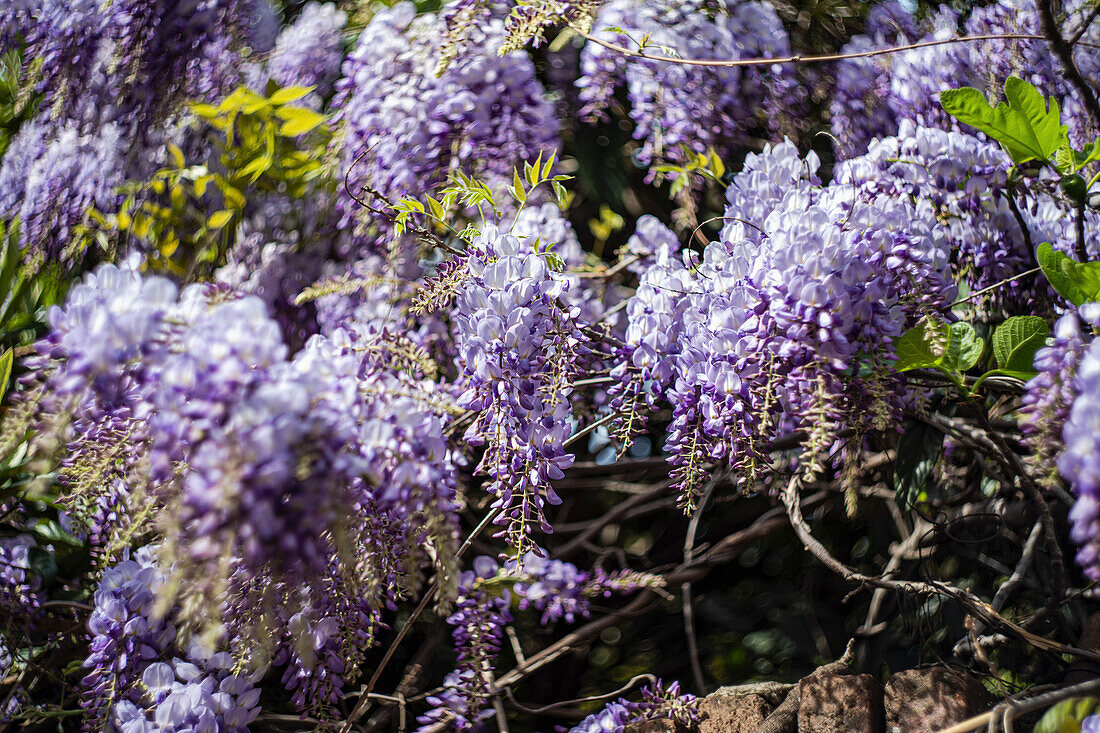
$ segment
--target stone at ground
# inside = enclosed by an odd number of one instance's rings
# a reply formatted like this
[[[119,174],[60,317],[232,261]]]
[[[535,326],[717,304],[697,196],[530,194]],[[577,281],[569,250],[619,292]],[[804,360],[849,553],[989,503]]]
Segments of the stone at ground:
[[[847,675],[830,673],[821,675],[810,675],[799,682],[798,733],[884,733],[884,718],[882,702],[882,686],[869,674]]]
[[[790,689],[791,685],[776,683],[761,683],[732,687],[723,687],[702,700],[700,706],[701,721],[698,729],[700,733],[755,733],[773,709],[781,702]]]
[[[990,705],[989,695],[981,684],[969,674],[941,667],[900,671],[891,677],[885,687],[885,708],[888,733],[933,733],[984,712]]]

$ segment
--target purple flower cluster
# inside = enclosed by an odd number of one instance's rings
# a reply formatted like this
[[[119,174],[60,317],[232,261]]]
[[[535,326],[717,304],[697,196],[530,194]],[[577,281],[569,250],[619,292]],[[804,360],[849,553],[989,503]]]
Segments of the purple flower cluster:
[[[1021,424],[1028,437],[1027,443],[1033,451],[1028,463],[1037,471],[1041,485],[1051,486],[1059,480],[1056,461],[1064,446],[1063,431],[1078,392],[1078,387],[1075,377],[1081,359],[1091,340],[1085,329],[1089,325],[1096,326],[1100,321],[1100,308],[1095,304],[1085,304],[1080,310],[1080,314],[1073,312],[1063,315],[1055,324],[1052,342],[1037,351],[1034,364],[1039,374],[1029,380],[1021,409]]]
[[[446,620],[453,628],[452,636],[457,655],[457,667],[444,681],[444,692],[427,700],[434,708],[419,719],[420,731],[436,730],[442,722],[446,730],[480,730],[483,721],[495,714],[488,707],[491,680],[492,662],[499,651],[506,624],[511,622],[509,607],[510,595],[507,588],[486,588],[486,582],[496,579],[501,568],[493,558],[482,556],[473,561],[473,570],[463,572],[459,580],[459,595],[454,613]]]
[[[682,501],[691,506],[705,476],[707,463],[724,460],[750,477],[778,429],[807,431],[805,458],[809,471],[820,468],[819,457],[831,453],[838,430],[877,431],[893,425],[900,412],[901,385],[887,372],[892,342],[917,315],[954,298],[943,234],[919,217],[908,201],[885,197],[864,203],[851,185],[816,185],[816,158],[799,159],[791,146],[781,144],[752,159],[732,184],[723,241],[709,245],[693,273],[675,263],[669,248],[651,264],[628,311],[627,348],[634,369],[619,368],[619,376],[667,398],[674,411],[666,446]],[[663,286],[651,287],[648,277],[671,279]]]
[[[623,731],[628,724],[651,720],[670,720],[687,727],[692,726],[699,721],[698,706],[698,699],[690,693],[681,693],[678,682],[673,682],[666,686],[659,680],[651,687],[642,688],[643,699],[639,702],[632,702],[624,698],[608,704],[602,711],[592,714],[570,729],[568,733],[607,733]]]
[[[1045,367],[1029,386],[1042,387],[1049,382],[1051,386],[1050,393],[1032,399],[1032,415],[1045,416],[1037,412],[1042,408],[1054,420],[1060,419],[1067,411],[1062,399],[1069,397],[1073,399],[1062,432],[1065,449],[1057,459],[1058,469],[1071,485],[1077,497],[1069,516],[1071,524],[1071,538],[1080,547],[1076,559],[1087,577],[1093,580],[1100,579],[1100,465],[1097,461],[1100,448],[1100,341],[1093,339],[1088,345],[1081,344],[1080,326],[1069,316],[1064,316],[1055,334],[1055,344],[1037,356],[1036,365]],[[1081,318],[1093,325],[1097,319],[1097,304],[1088,304],[1081,309]],[[1064,364],[1055,362],[1060,345],[1066,357]],[[1072,375],[1072,383],[1065,384]]]
[[[274,48],[267,60],[267,71],[271,78],[281,86],[313,86],[317,96],[313,101],[318,104],[320,98],[327,97],[339,75],[344,58],[343,49],[343,28],[347,21],[346,13],[329,3],[310,2],[302,10],[295,23],[285,28],[279,35]]]
[[[145,547],[133,557],[105,570],[95,594],[95,606],[87,625],[93,637],[84,667],[89,670],[83,681],[83,704],[91,722],[112,733],[151,733],[155,731],[195,732],[200,731],[245,731],[257,715],[260,690],[254,687],[254,679],[236,674],[234,660],[225,652],[214,653],[195,642],[181,650],[174,625],[155,614],[156,597],[168,578],[157,566],[156,551]]]
[[[560,503],[550,483],[562,477],[575,458],[564,447],[571,429],[571,383],[577,355],[585,350],[585,338],[575,321],[580,309],[563,305],[561,299],[571,282],[549,267],[547,257],[530,251],[521,241],[490,226],[474,242],[464,265],[470,278],[458,296],[454,311],[454,333],[464,389],[457,404],[478,414],[464,436],[469,444],[486,447],[478,470],[491,478],[486,489],[497,498],[493,506],[501,512],[498,519],[510,544],[524,552],[530,547],[532,529],[551,530],[544,516],[545,503]]]
[[[1017,209],[1033,242],[1050,242],[1058,250],[1069,252],[1074,248],[1073,212],[1068,203],[1053,195],[1048,181],[1037,181],[1027,188],[1013,191],[1007,178],[1011,162],[999,146],[966,133],[916,126],[904,119],[896,136],[873,141],[865,155],[845,161],[836,169],[836,180],[856,187],[862,200],[873,201],[885,196],[910,200],[924,225],[940,229],[950,245],[956,279],[975,291],[996,286],[976,304],[993,312],[1034,308],[1051,299],[1051,293],[1039,275],[1007,281],[1033,268],[1033,258],[1009,197],[1017,196]],[[1089,224],[1100,223],[1090,212]]]
[[[592,571],[583,571],[574,564],[549,558],[532,552],[517,560],[508,560],[503,569],[503,576],[514,582],[512,591],[519,600],[518,605],[520,610],[530,609],[542,613],[540,623],[544,626],[563,619],[568,623],[573,623],[577,617],[587,617],[590,613],[591,598],[615,595],[627,595],[643,587],[653,587],[662,583],[658,577],[632,571],[621,571],[610,574],[599,568]]]
[[[193,2],[154,0],[117,0],[113,2],[42,0],[16,14],[12,32],[21,35],[33,80],[43,97],[41,114],[20,132],[10,153],[0,163],[0,219],[19,218],[21,243],[32,265],[50,262],[78,263],[87,242],[77,235],[90,207],[111,211],[120,200],[118,188],[124,181],[145,178],[163,157],[163,147],[171,133],[185,130],[184,103],[190,99],[211,101],[241,81],[243,64],[240,43],[249,43],[262,53],[263,29],[275,19],[271,5],[258,0],[204,0]]]
[[[674,357],[679,353],[683,314],[687,301],[684,296],[692,291],[694,284],[686,266],[678,257],[679,243],[674,233],[652,216],[642,216],[626,246],[627,256],[636,258],[631,267],[639,276],[638,287],[626,306],[627,321],[621,349],[610,374],[616,380],[610,390],[610,406],[619,416],[614,427],[618,438],[625,443],[644,430],[647,411],[655,407],[658,400],[663,398],[674,376]]]
[[[31,568],[30,553],[37,545],[34,538],[27,534],[19,534],[12,537],[0,537],[0,618],[7,624],[14,620],[20,623],[27,623],[42,601],[41,592],[41,577]]]
[[[340,148],[341,170],[349,171],[349,183],[352,193],[366,185],[393,201],[405,196],[420,197],[441,185],[454,168],[476,176],[496,189],[511,184],[513,168],[542,154],[544,158],[560,146],[554,107],[535,76],[533,65],[524,52],[497,55],[503,39],[503,20],[494,19],[471,31],[470,51],[454,61],[440,76],[436,76],[444,20],[433,14],[416,15],[413,3],[403,2],[375,14],[344,63],[333,105],[346,128]],[[366,212],[344,195],[340,202],[346,226],[369,233],[369,223],[379,226],[381,239],[374,244],[388,245],[386,223],[358,221]]]
[[[150,463],[157,485],[155,500],[164,508],[174,577],[203,614],[184,621],[201,628],[218,621],[224,611],[245,639],[252,631],[246,620],[275,600],[291,611],[283,619],[290,639],[311,638],[332,625],[326,618],[340,618],[340,637],[321,662],[296,652],[298,668],[327,669],[335,679],[301,694],[330,704],[345,663],[367,647],[378,613],[400,590],[399,568],[434,557],[444,570],[454,549],[456,473],[443,435],[445,395],[435,383],[420,381],[386,366],[371,343],[345,334],[313,339],[290,361],[277,327],[258,299],[213,286],[190,286],[178,297],[166,281],[106,265],[77,287],[68,306],[51,314],[55,330],[43,348],[62,363],[54,382],[65,391],[89,390],[103,405],[147,417],[151,450]]]
[[[620,87],[626,89],[635,126],[634,137],[643,142],[637,158],[643,164],[685,162],[685,149],[703,154],[712,147],[721,154],[729,151],[732,139],[762,124],[778,125],[796,114],[803,99],[791,66],[710,68],[692,67],[670,63],[638,61],[591,42],[582,51],[579,85],[587,116],[602,116]],[[766,2],[712,3],[705,0],[674,2],[667,0],[613,0],[600,7],[592,31],[601,39],[631,49],[645,36],[649,41],[645,53],[695,59],[779,58],[790,55],[789,39],[773,8]]]

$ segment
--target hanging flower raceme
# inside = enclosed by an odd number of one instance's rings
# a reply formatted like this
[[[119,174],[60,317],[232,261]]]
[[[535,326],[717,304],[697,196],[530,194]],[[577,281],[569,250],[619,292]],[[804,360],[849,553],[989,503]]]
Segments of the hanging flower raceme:
[[[580,308],[563,306],[561,299],[570,282],[550,267],[546,256],[533,252],[516,238],[491,226],[472,242],[470,254],[463,264],[470,276],[454,305],[455,336],[464,389],[458,406],[477,412],[464,437],[471,445],[484,446],[484,454],[477,470],[490,478],[486,489],[497,498],[493,505],[508,543],[524,552],[532,545],[532,530],[551,531],[544,514],[545,504],[560,502],[550,483],[562,477],[574,458],[564,447],[572,426],[570,397],[577,355],[586,349],[586,339],[575,320]]]
[[[635,327],[643,340],[655,332],[652,319],[665,312],[672,320],[676,346],[665,396],[674,411],[666,446],[683,503],[692,505],[713,462],[726,461],[744,477],[752,477],[765,461],[771,440],[781,432],[805,431],[804,455],[807,471],[820,470],[842,430],[859,435],[892,427],[900,414],[902,387],[890,372],[891,344],[916,317],[949,303],[954,296],[943,235],[918,217],[908,202],[885,198],[864,204],[851,186],[814,186],[816,159],[798,160],[790,146],[776,146],[750,161],[743,181],[740,175],[731,184],[729,216],[722,240],[707,247],[701,262],[670,287],[650,292],[643,272],[639,307],[629,309],[628,344]],[[661,374],[647,380],[654,395],[661,394]],[[646,352],[635,345],[632,363],[643,363]],[[668,267],[657,259],[652,268]]]
[[[214,652],[198,643],[181,648],[174,624],[155,613],[156,600],[168,579],[157,563],[156,550],[147,546],[104,572],[95,595],[95,605],[87,624],[93,640],[84,667],[89,670],[82,682],[87,729],[123,733],[156,730],[173,731],[210,730],[232,732],[245,731],[258,714],[259,691],[254,678],[236,673],[234,661],[226,652]]]

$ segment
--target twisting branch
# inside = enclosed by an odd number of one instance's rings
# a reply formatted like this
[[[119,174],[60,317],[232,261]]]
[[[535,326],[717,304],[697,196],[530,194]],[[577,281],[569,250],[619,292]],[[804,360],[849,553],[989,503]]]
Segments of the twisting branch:
[[[1056,654],[1068,654],[1093,661],[1100,661],[1100,654],[1066,645],[1031,633],[997,613],[992,607],[970,592],[944,582],[935,580],[929,581],[895,580],[888,578],[870,576],[859,572],[839,561],[813,535],[801,512],[799,493],[801,485],[800,477],[795,475],[781,494],[781,498],[792,526],[808,551],[823,564],[846,580],[874,588],[882,588],[920,596],[941,596],[952,599],[962,606],[973,616],[991,626],[1008,632],[1039,649]]]

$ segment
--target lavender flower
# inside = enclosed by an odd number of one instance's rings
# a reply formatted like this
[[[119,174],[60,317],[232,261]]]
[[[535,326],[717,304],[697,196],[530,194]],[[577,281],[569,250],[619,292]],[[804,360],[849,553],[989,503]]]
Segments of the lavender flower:
[[[295,23],[282,30],[267,63],[267,70],[271,78],[281,86],[313,86],[318,97],[327,97],[340,73],[340,68],[343,61],[343,29],[348,17],[333,4],[310,2],[302,10]]]
[[[659,680],[651,687],[642,688],[642,702],[632,702],[624,698],[608,704],[603,710],[587,717],[576,726],[570,729],[569,733],[593,733],[622,732],[628,724],[650,720],[670,720],[685,726],[691,726],[698,722],[698,699],[690,693],[681,693],[678,682],[673,682],[666,686]]]

